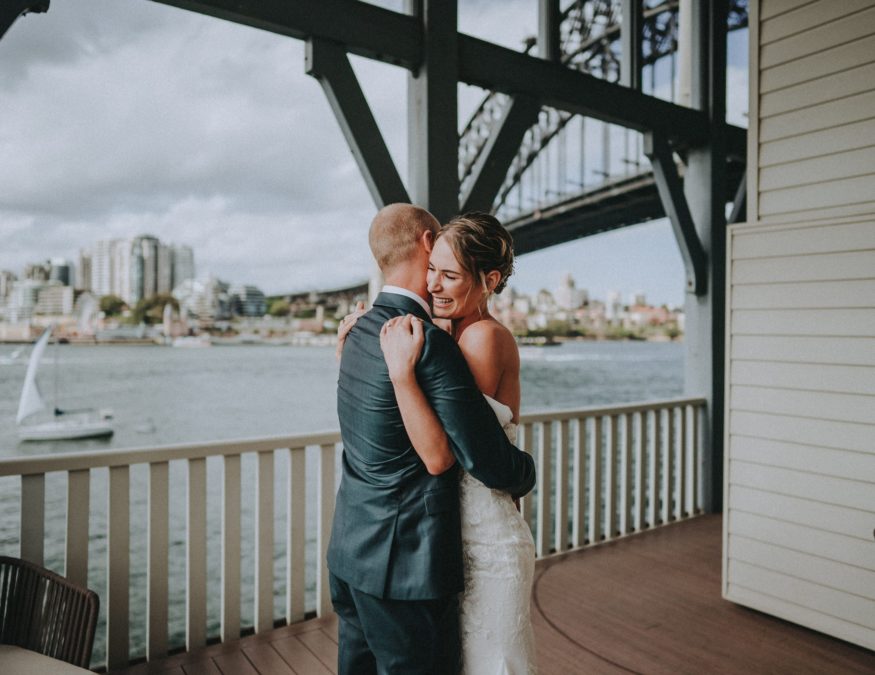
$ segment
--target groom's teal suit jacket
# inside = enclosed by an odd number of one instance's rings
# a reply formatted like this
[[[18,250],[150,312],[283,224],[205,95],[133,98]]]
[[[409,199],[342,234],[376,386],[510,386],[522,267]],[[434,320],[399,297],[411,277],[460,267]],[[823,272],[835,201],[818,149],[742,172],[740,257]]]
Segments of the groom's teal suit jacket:
[[[460,468],[490,487],[521,496],[534,487],[535,471],[532,457],[512,446],[478,388],[453,338],[430,322],[426,312],[413,299],[397,294],[381,293],[368,313],[360,317],[345,341],[338,380],[338,409],[343,447],[342,473],[328,553],[328,569],[351,586],[376,597],[404,600],[437,599],[463,590],[463,575],[458,486]],[[413,448],[404,427],[379,343],[380,329],[388,319],[409,313],[424,319],[424,347],[416,369],[417,380],[446,430],[457,464],[439,477],[430,475]]]

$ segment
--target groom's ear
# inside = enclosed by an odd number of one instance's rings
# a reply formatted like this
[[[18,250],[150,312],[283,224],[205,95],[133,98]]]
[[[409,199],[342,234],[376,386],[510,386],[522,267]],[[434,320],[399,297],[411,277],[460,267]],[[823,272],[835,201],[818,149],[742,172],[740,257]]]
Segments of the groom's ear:
[[[431,254],[434,245],[434,241],[435,235],[431,230],[425,230],[421,236],[421,240],[424,247],[427,252]]]

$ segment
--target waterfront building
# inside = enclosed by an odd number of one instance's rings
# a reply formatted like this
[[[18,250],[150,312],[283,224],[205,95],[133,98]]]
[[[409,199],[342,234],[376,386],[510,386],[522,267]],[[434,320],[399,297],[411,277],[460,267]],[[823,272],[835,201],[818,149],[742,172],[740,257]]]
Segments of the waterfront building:
[[[92,252],[86,249],[81,249],[79,253],[79,262],[74,287],[80,291],[92,291]]]
[[[575,282],[570,272],[563,276],[561,283],[554,293],[555,303],[560,309],[567,310],[574,310],[584,305],[588,300],[588,292],[584,289],[576,289]]]
[[[12,291],[12,287],[17,278],[13,272],[6,270],[0,270],[0,306],[6,303]]]
[[[51,265],[49,261],[41,263],[30,263],[24,266],[24,279],[40,282],[46,282],[50,279],[51,273]]]
[[[117,240],[98,240],[95,245],[91,256],[91,272],[89,284],[90,288],[96,295],[101,296],[109,295],[113,293],[113,278],[114,258],[113,251]]]
[[[69,316],[73,314],[74,292],[72,287],[68,285],[64,285],[58,281],[50,281],[39,290],[37,303],[34,307],[33,314],[41,316]]]
[[[229,285],[215,278],[210,278],[202,281],[190,279],[184,281],[173,290],[173,296],[179,301],[181,317],[189,317],[197,319],[203,324],[211,324],[213,321],[231,319],[231,298],[228,292]]]
[[[184,282],[195,278],[195,266],[193,250],[190,246],[182,245],[171,245],[172,259],[171,287],[175,288]]]
[[[38,301],[40,292],[44,287],[46,282],[26,278],[21,280],[14,282],[7,307],[6,316],[8,321],[12,323],[27,321],[31,319]]]
[[[260,317],[265,315],[267,311],[266,295],[255,286],[238,284],[230,288],[228,293],[230,298],[232,312],[238,316],[251,317]]]
[[[73,276],[72,264],[67,259],[55,257],[50,260],[49,278],[48,281],[56,281],[66,286],[70,286]]]
[[[167,294],[171,292],[174,286],[173,273],[173,251],[172,247],[166,244],[159,242],[157,251],[156,272],[156,292],[160,294]]]
[[[623,309],[622,296],[620,292],[621,291],[613,290],[607,293],[605,305],[605,317],[607,321],[612,322],[620,320]]]
[[[118,239],[112,241],[110,248],[110,281],[109,290],[101,295],[111,294],[118,296],[130,305],[135,304],[139,297],[135,297],[135,290],[139,288],[139,282],[135,276],[135,266],[137,259],[133,254],[133,240],[127,239]]]

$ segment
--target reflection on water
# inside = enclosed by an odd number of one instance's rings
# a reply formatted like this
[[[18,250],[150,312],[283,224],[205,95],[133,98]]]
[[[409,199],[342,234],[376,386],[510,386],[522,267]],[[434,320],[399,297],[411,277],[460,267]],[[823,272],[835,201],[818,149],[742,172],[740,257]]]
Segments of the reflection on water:
[[[336,428],[335,389],[337,370],[333,348],[260,346],[252,345],[189,350],[144,346],[51,346],[40,372],[40,387],[49,404],[56,399],[59,406],[111,408],[116,431],[111,439],[18,443],[14,420],[28,356],[9,359],[16,347],[0,345],[0,457],[116,449],[253,437],[299,434]],[[617,343],[572,342],[556,347],[524,347],[522,351],[522,412],[669,398],[682,394],[683,354],[679,344],[627,342]],[[170,468],[170,597],[171,647],[184,645],[185,497],[187,476],[184,463],[174,461]],[[146,563],[147,467],[138,465],[131,470],[131,626],[143,626],[146,603]],[[221,461],[207,461],[208,635],[218,634],[220,568]],[[107,471],[92,471],[89,561],[89,586],[99,590],[105,587]],[[66,480],[60,475],[48,475],[46,486],[46,566],[63,573]],[[254,500],[244,487],[242,499],[242,622],[252,625]],[[0,478],[0,554],[18,555],[19,480]],[[275,615],[282,615],[285,589],[285,536],[282,517],[275,520]],[[285,510],[286,460],[280,455],[276,467],[275,506],[279,515]],[[93,663],[100,663],[104,653],[105,610],[102,606]],[[144,655],[145,629],[131,635],[132,658]],[[254,457],[242,458],[243,486],[254,484]],[[307,575],[307,606],[314,605],[315,577]],[[308,512],[308,541],[315,542],[315,512]],[[314,569],[315,545],[308,546],[308,569]],[[315,500],[315,486],[307,486],[308,504]],[[308,472],[316,459],[308,456]]]

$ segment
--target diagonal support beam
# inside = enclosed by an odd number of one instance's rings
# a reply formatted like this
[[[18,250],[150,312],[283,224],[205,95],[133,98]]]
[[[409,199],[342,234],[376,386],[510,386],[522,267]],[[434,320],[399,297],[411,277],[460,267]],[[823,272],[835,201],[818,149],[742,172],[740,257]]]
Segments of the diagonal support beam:
[[[461,199],[461,213],[473,210],[490,211],[496,196],[507,174],[508,169],[518,151],[525,132],[537,122],[540,106],[536,100],[525,96],[518,96],[508,100],[501,118],[494,123],[489,137],[472,170],[473,177]]]
[[[727,223],[732,224],[742,222],[746,219],[747,203],[747,172],[746,168],[742,175],[733,200],[733,204],[730,215]]]
[[[321,85],[378,209],[390,203],[411,201],[389,152],[382,135],[345,52],[341,45],[316,39],[307,41],[306,56],[306,72],[317,79]]]
[[[26,13],[42,13],[48,11],[51,0],[5,0],[0,6],[0,38],[2,38],[17,18]]]
[[[703,295],[707,289],[707,257],[696,230],[671,150],[665,139],[648,132],[644,137],[644,153],[651,161],[658,192],[665,211],[669,218],[684,262],[687,279],[687,289],[698,295]]]

